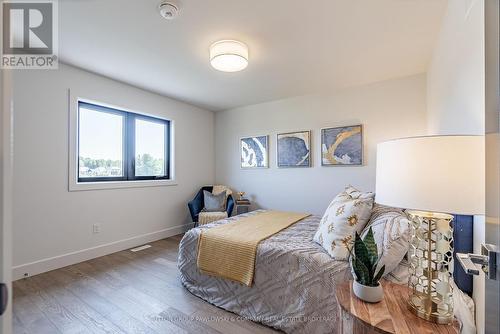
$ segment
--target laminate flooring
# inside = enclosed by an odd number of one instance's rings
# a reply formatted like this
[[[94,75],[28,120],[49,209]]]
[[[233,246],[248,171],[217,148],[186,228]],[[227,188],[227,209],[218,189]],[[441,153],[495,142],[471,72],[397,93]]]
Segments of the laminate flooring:
[[[188,333],[269,334],[278,332],[270,328],[238,317],[234,314],[214,306],[189,293],[181,284],[176,263],[181,235],[149,243],[152,247],[135,253],[128,250],[119,252],[13,282],[13,319],[14,333],[52,334],[65,333],[162,333]]]

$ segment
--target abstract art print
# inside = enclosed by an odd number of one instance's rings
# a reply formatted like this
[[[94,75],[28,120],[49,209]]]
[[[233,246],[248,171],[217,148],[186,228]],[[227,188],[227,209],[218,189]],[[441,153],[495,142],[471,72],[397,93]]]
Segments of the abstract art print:
[[[277,135],[277,159],[278,167],[311,167],[310,143],[311,131],[302,131],[300,132],[283,133]]]
[[[263,136],[247,137],[240,139],[241,168],[268,168],[268,135]]]
[[[363,159],[362,125],[353,125],[355,126],[350,126],[331,128],[326,128],[321,130],[321,139],[322,161],[322,166],[337,166],[362,165]]]

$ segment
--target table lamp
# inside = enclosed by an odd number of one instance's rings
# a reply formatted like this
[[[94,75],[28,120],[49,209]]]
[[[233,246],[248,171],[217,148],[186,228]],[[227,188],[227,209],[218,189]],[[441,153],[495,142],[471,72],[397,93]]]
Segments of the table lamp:
[[[452,214],[484,214],[484,136],[467,136],[452,135],[448,136],[428,136],[397,139],[378,144],[377,151],[376,184],[376,203],[406,209],[411,221],[412,238],[410,244],[410,267],[408,308],[419,317],[441,324],[450,324],[453,320],[453,304],[451,280],[451,271],[453,267],[453,233],[451,225],[453,218]]]

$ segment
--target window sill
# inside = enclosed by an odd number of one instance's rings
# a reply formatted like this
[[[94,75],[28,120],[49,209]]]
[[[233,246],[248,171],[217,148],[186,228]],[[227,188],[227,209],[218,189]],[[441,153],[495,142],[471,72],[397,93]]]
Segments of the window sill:
[[[151,187],[166,186],[175,186],[179,184],[174,180],[137,180],[135,181],[116,181],[94,182],[70,182],[69,187],[69,191],[77,191],[100,190],[112,189],[133,188]]]

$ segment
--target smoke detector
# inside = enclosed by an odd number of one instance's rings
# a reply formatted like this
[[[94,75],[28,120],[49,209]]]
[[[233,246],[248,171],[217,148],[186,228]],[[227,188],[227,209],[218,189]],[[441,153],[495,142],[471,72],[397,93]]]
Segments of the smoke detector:
[[[160,14],[162,17],[168,20],[172,20],[176,18],[178,16],[179,12],[179,8],[178,4],[172,1],[163,1],[158,6]]]

